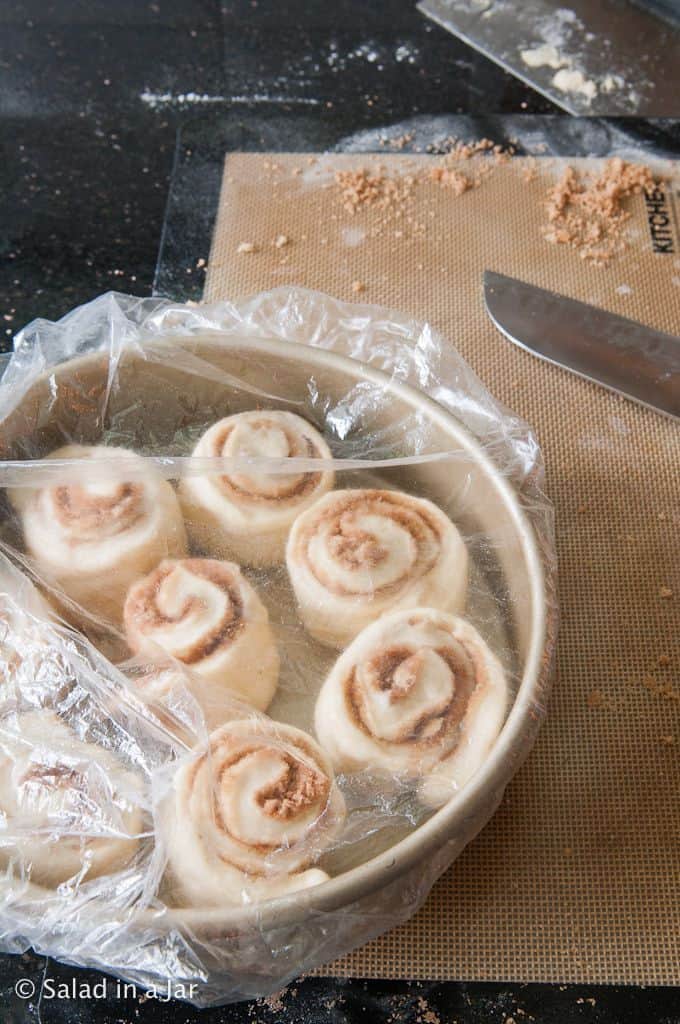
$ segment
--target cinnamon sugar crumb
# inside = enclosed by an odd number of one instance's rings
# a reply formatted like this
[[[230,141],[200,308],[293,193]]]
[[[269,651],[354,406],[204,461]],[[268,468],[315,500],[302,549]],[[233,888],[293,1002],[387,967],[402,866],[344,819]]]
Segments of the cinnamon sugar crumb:
[[[411,132],[409,133],[405,133],[399,136],[390,138],[385,136],[380,137],[380,146],[387,146],[394,150],[402,150],[406,146],[413,141],[415,133]]]
[[[441,185],[451,188],[454,194],[458,196],[467,191],[472,185],[470,179],[464,174],[456,169],[441,166],[433,168],[430,172],[430,179]]]
[[[380,168],[373,171],[363,169],[336,171],[335,180],[340,189],[342,205],[347,212],[353,215],[363,206],[376,206],[382,209],[402,204],[412,195],[416,179],[411,175],[395,178],[390,177]]]
[[[356,279],[352,284],[352,291],[355,293],[360,293],[366,291],[366,285],[362,282]]]
[[[523,180],[528,184],[534,181],[538,176],[538,165],[536,159],[533,157],[528,157],[525,162],[522,172]]]
[[[668,734],[660,736],[660,741],[663,745],[667,746],[671,746],[675,744],[675,738],[672,734]]]
[[[576,250],[581,258],[594,265],[604,266],[627,245],[623,230],[631,215],[624,207],[624,201],[634,195],[652,192],[656,184],[649,168],[644,165],[629,163],[617,157],[606,161],[601,171],[594,175],[581,175],[571,166],[566,168],[561,178],[548,192],[545,205],[548,223],[544,229],[544,238],[555,244],[565,244]]]
[[[589,708],[600,709],[612,709],[613,706],[602,691],[599,689],[594,689],[588,694],[587,703]]]
[[[660,682],[654,677],[648,674],[643,677],[643,684],[649,692],[664,699],[680,702],[680,691],[674,688],[670,682]]]
[[[659,596],[663,599],[668,599],[672,598],[674,593],[671,587],[665,586],[661,586],[659,589]]]
[[[328,792],[328,779],[320,772],[295,760],[275,781],[261,789],[256,795],[257,801],[262,808],[265,814],[285,821],[325,798]]]
[[[417,1024],[441,1024],[441,1020],[438,1014],[430,1007],[428,1001],[421,996],[419,996],[416,1003],[417,1012],[416,1019]]]
[[[268,1010],[274,1014],[278,1014],[285,1009],[284,998],[287,993],[287,989],[285,988],[277,992],[265,997],[261,997],[256,1000],[257,1005]]]
[[[334,175],[335,185],[339,192],[339,200],[346,213],[353,216],[365,209],[374,208],[383,215],[371,232],[372,237],[379,237],[386,225],[396,220],[406,222],[407,228],[394,237],[402,238],[423,237],[426,233],[425,225],[414,220],[412,211],[416,190],[424,184],[435,183],[449,189],[454,196],[459,196],[472,189],[478,188],[494,168],[495,164],[505,162],[513,151],[511,147],[505,148],[487,139],[471,142],[462,142],[451,137],[436,147],[427,150],[442,157],[434,166],[423,167],[408,160],[405,173],[388,174],[383,165],[339,170]],[[381,144],[398,148],[412,140],[408,134],[396,140],[384,140]],[[429,216],[434,216],[434,210],[428,210]]]
[[[658,664],[661,666],[666,666],[670,665],[670,657],[666,654],[661,654],[658,658]]]

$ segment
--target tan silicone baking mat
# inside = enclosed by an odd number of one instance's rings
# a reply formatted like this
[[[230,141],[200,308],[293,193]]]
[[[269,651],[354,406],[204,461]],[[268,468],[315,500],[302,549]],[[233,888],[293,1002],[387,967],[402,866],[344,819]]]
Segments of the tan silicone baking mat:
[[[548,491],[555,505],[562,624],[550,714],[531,757],[510,786],[498,814],[434,888],[424,907],[409,922],[323,969],[318,973],[385,978],[482,979],[570,982],[680,983],[680,425],[522,352],[498,334],[484,312],[481,283],[483,268],[495,269],[680,334],[680,259],[676,226],[671,223],[672,253],[653,253],[644,199],[631,199],[630,248],[605,268],[592,267],[569,247],[550,244],[542,238],[546,186],[558,170],[554,161],[527,164],[518,159],[496,166],[479,187],[461,194],[435,184],[419,187],[400,214],[367,206],[352,216],[343,207],[334,171],[382,164],[391,173],[409,173],[431,157],[302,156],[233,155],[228,158],[206,281],[206,299],[233,298],[283,284],[300,284],[346,299],[396,307],[431,322],[455,345],[495,395],[534,426],[545,454]]]

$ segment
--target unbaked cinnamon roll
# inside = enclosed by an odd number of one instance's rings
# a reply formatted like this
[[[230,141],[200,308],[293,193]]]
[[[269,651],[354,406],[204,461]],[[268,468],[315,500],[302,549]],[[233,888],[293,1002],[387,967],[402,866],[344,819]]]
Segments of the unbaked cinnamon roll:
[[[87,879],[119,870],[129,863],[138,847],[143,821],[141,807],[142,780],[126,768],[115,754],[95,744],[82,742],[56,714],[44,710],[13,717],[0,727],[0,862],[11,863],[16,873],[38,884],[54,886],[72,878]]]
[[[339,658],[322,687],[315,707],[315,732],[338,772],[368,768],[419,780],[421,797],[428,806],[440,806],[467,782],[485,760],[503,725],[508,703],[508,685],[501,665],[472,624],[460,618],[427,607],[389,613],[365,629]]]
[[[176,773],[169,796],[161,807],[159,829],[165,844],[173,887],[183,902],[199,905],[250,903],[315,885],[327,879],[326,872],[312,866],[332,843],[344,820],[345,807],[327,757],[311,737],[295,728],[264,718],[227,723],[210,736],[207,749],[193,756]]]
[[[144,467],[144,475],[136,475],[127,482],[113,476],[110,481],[68,482],[34,491],[18,488],[11,493],[13,503],[20,513],[26,547],[47,582],[62,589],[69,598],[91,614],[119,625],[126,593],[133,582],[143,576],[164,557],[186,554],[186,535],[179,504],[172,486],[150,467]],[[49,458],[82,460],[95,459],[111,460],[115,474],[115,463],[120,459],[134,460],[145,466],[140,458],[126,449],[70,445],[53,452]],[[78,613],[70,610],[69,615],[78,618]]]
[[[218,703],[228,695],[235,696],[261,710],[267,709],[278,683],[279,659],[267,611],[255,591],[235,564],[216,560],[197,559],[165,560],[150,574],[131,588],[125,604],[124,617],[127,640],[132,651],[150,660],[166,660],[168,654],[202,677],[205,703],[211,690],[217,695],[212,703]]]
[[[425,605],[449,611],[460,611],[464,605],[467,586],[467,551],[459,532],[449,518],[431,502],[396,490],[337,490],[323,497],[297,519],[290,534],[287,550],[287,566],[304,625],[315,638],[330,646],[343,646],[380,615],[391,610]]]
[[[334,474],[331,470],[299,471],[284,475],[259,472],[246,466],[240,470],[218,475],[194,475],[182,479],[179,491],[189,534],[194,544],[208,554],[233,559],[240,563],[263,567],[283,562],[287,536],[295,517],[333,486]],[[194,456],[211,457],[288,459],[292,458],[331,459],[330,449],[318,431],[302,418],[290,412],[276,411],[251,411],[237,414],[220,420],[203,435],[193,452]]]

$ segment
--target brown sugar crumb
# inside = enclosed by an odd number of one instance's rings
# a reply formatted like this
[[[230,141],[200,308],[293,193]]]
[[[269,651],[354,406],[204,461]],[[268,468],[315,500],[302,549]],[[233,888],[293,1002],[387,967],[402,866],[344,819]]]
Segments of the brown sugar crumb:
[[[413,194],[415,183],[415,176],[407,174],[401,177],[390,177],[380,168],[373,171],[363,169],[336,171],[335,182],[339,186],[342,205],[347,212],[353,215],[362,207],[373,206],[383,209],[402,206]]]
[[[429,1005],[426,999],[421,996],[417,998],[416,1007],[416,1020],[417,1024],[441,1024],[441,1020],[439,1016]]]
[[[434,167],[420,170],[411,163],[411,168],[407,173],[390,176],[383,166],[335,171],[335,184],[339,188],[341,205],[351,216],[364,207],[376,207],[383,210],[393,210],[395,217],[403,214],[418,185],[427,182],[434,182],[450,188],[455,195],[461,195],[469,189],[478,187],[482,181],[492,170],[493,164],[506,161],[513,150],[498,145],[487,139],[471,142],[463,142],[452,137],[434,147],[428,147],[428,152],[440,154],[442,160]],[[395,140],[383,139],[381,144],[401,148],[412,140],[412,136],[407,134]],[[464,162],[471,162],[474,158],[480,158],[469,164],[469,169],[463,172],[460,165]]]
[[[548,221],[543,234],[550,243],[567,245],[576,250],[581,258],[594,265],[604,266],[626,246],[623,230],[631,214],[624,208],[624,201],[633,195],[652,192],[656,185],[650,169],[644,165],[629,163],[617,157],[607,161],[601,171],[595,175],[581,175],[571,166],[566,168],[561,178],[548,192],[545,205]]]
[[[437,150],[444,153],[440,163],[428,173],[429,180],[434,181],[443,186],[451,188],[455,195],[461,195],[471,188],[478,188],[492,171],[495,164],[506,162],[512,153],[512,149],[495,144],[488,138],[473,142],[463,142],[452,138],[445,142],[443,149]],[[468,168],[465,172],[461,169],[461,164],[466,164]]]
[[[430,179],[441,185],[451,188],[454,194],[458,196],[462,194],[472,187],[472,183],[466,175],[454,168],[448,168],[444,166],[439,166],[431,169],[430,174]]]
[[[666,666],[670,665],[670,657],[666,654],[661,654],[658,658],[658,664],[661,666]]]
[[[528,184],[534,181],[538,176],[538,165],[536,159],[533,157],[528,157],[524,163],[522,170],[523,181]]]
[[[672,734],[668,734],[660,736],[660,741],[663,745],[668,746],[673,746],[675,743],[675,738]]]
[[[258,251],[258,247],[255,243],[247,241],[242,241],[237,247],[237,253],[242,254],[254,253]]]
[[[363,293],[366,289],[366,284],[358,280],[355,280],[352,284],[352,291],[355,293]]]
[[[386,146],[397,151],[402,150],[414,140],[414,133],[410,132],[394,137],[381,136],[380,141],[380,146]]]
[[[671,587],[665,586],[661,586],[659,589],[659,596],[663,599],[669,599],[673,597],[673,591]]]
[[[280,991],[265,997],[261,997],[256,1000],[257,1005],[268,1010],[274,1014],[280,1013],[285,1008],[284,998],[288,990],[284,988]]]
[[[603,692],[599,689],[594,689],[588,694],[587,703],[589,708],[598,709],[611,709],[612,705]]]
[[[661,682],[652,675],[648,674],[643,677],[643,684],[649,692],[664,699],[680,702],[680,690],[676,690],[670,682]]]
[[[494,155],[506,152],[503,147],[486,138],[477,141],[465,142],[454,136],[449,136],[437,143],[430,144],[426,147],[426,151],[433,154],[440,154],[461,160],[469,160],[474,156],[492,153]]]

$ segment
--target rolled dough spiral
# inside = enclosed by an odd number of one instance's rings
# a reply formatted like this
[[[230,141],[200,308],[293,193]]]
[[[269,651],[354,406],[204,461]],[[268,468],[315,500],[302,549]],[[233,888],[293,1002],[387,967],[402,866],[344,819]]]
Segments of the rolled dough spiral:
[[[365,629],[338,659],[322,687],[315,708],[315,733],[337,770],[376,769],[380,772],[402,774],[420,781],[422,797],[427,804],[437,806],[445,802],[472,777],[487,756],[503,725],[508,703],[508,686],[502,666],[470,622],[434,609],[418,608],[389,613]]]
[[[20,514],[26,547],[46,581],[60,587],[70,599],[90,613],[119,624],[126,593],[133,582],[143,576],[164,557],[185,555],[186,535],[179,504],[172,486],[151,468],[145,467],[143,478],[137,475],[127,483],[115,477],[108,481],[70,482],[29,492],[22,488],[13,490],[11,497]],[[126,449],[69,445],[54,452],[48,457],[63,459],[109,459],[114,464],[118,459],[138,460],[138,456]]]
[[[283,562],[288,531],[297,515],[333,486],[334,474],[330,470],[298,471],[287,475],[264,473],[246,468],[222,475],[197,475],[184,477],[179,492],[192,542],[208,554],[233,559],[240,563],[263,567]],[[203,435],[193,452],[194,456],[209,457],[311,458],[330,459],[331,453],[325,441],[315,428],[296,414],[280,411],[252,411],[237,414],[220,420]]]
[[[334,781],[332,769],[325,754],[310,736],[291,726],[263,719],[231,721],[210,735],[208,747],[179,768],[160,815],[160,828],[166,847],[172,881],[183,902],[198,905],[229,904],[258,901],[315,885],[329,877],[322,870],[311,866],[331,844],[345,817],[344,801]]]
[[[12,729],[4,725],[0,730],[0,859],[5,865],[11,860],[21,872],[33,882],[49,886],[55,886],[76,876],[91,878],[121,869],[129,862],[137,849],[143,821],[140,802],[141,779],[126,768],[115,754],[94,744],[82,742],[56,714],[43,710],[25,713],[12,720]]]
[[[187,666],[202,679],[202,704],[220,704],[226,695],[235,696],[264,711],[271,701],[278,682],[279,658],[266,609],[255,591],[235,564],[216,560],[196,558],[162,562],[158,568],[131,588],[125,604],[124,617],[127,640],[133,652],[149,659],[164,660],[163,655],[168,655]]]
[[[468,558],[465,544],[451,520],[434,503],[396,490],[337,490],[320,499],[297,519],[290,534],[287,550],[288,570],[303,622],[310,633],[323,643],[333,646],[343,646],[379,616],[391,610],[425,605],[449,611],[460,611],[465,603]]]

